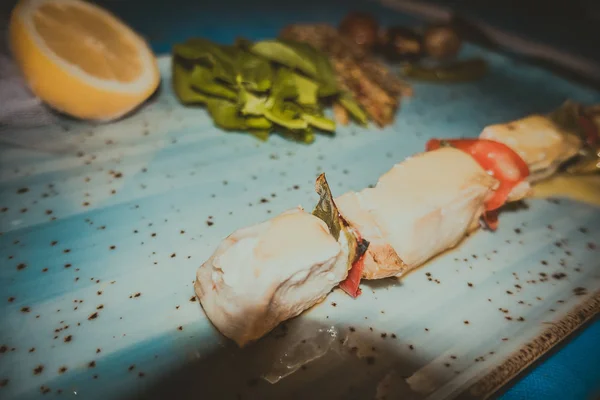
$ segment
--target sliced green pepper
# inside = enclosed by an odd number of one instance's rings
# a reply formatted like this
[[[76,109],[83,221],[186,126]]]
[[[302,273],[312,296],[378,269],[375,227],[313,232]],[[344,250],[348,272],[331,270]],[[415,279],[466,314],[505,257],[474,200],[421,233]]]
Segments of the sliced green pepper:
[[[185,43],[177,44],[173,47],[173,52],[175,56],[180,57],[189,61],[199,62],[211,68],[212,73],[215,78],[220,79],[232,85],[236,83],[235,76],[234,62],[236,57],[237,49],[231,46],[224,46],[213,43],[205,39],[199,38],[194,38],[186,41]]]
[[[319,84],[312,80],[301,75],[296,73],[292,73],[293,78],[296,86],[298,95],[297,100],[298,103],[304,105],[316,105],[318,102],[318,98],[317,96],[319,88]]]
[[[274,123],[291,130],[302,130],[308,128],[308,122],[300,118],[297,118],[297,114],[284,107],[284,105],[278,104],[274,104],[272,108],[265,110],[264,115],[265,117]]]
[[[242,89],[239,93],[239,97],[238,102],[241,106],[240,111],[241,114],[246,115],[262,116],[268,107],[267,103],[268,99],[266,96],[259,96],[254,94],[249,91]]]
[[[345,108],[352,117],[362,125],[366,125],[368,121],[368,117],[364,110],[361,107],[349,93],[342,93],[338,99],[339,103]]]
[[[240,115],[236,104],[225,99],[213,98],[206,102],[208,110],[217,126],[227,130],[243,130],[247,129],[246,119]]]
[[[173,62],[172,82],[174,91],[181,103],[188,104],[206,104],[209,97],[193,89],[190,82],[191,72],[187,70],[182,66],[175,62]]]
[[[446,65],[435,67],[427,67],[414,64],[407,64],[402,67],[402,74],[407,77],[427,81],[444,83],[449,82],[463,82],[477,80],[484,76],[487,71],[487,62],[482,59],[470,59],[472,60],[459,61]]]
[[[296,84],[295,74],[291,69],[283,67],[278,69],[275,75],[275,78],[272,86],[271,95],[274,99],[280,100],[284,100],[295,99],[298,95],[298,88]]]
[[[248,128],[252,130],[269,130],[272,128],[273,124],[267,118],[263,117],[246,117],[245,121]]]
[[[232,89],[215,81],[210,69],[200,65],[194,65],[189,78],[190,85],[195,89],[209,95],[220,97],[234,101],[238,98],[238,94]]]
[[[267,40],[265,41],[257,42],[251,47],[251,51],[255,54],[261,56],[290,68],[297,69],[312,77],[317,77],[317,68],[310,56],[308,57],[302,44],[298,44],[289,42],[285,42],[281,40]]]
[[[250,129],[249,132],[258,139],[264,142],[266,142],[268,139],[270,135],[270,130],[252,129]]]
[[[236,78],[237,82],[250,90],[260,92],[264,92],[270,89],[272,82],[272,70],[270,62],[267,59],[259,57],[251,53],[241,50],[239,50],[235,63],[235,69],[237,74]]]

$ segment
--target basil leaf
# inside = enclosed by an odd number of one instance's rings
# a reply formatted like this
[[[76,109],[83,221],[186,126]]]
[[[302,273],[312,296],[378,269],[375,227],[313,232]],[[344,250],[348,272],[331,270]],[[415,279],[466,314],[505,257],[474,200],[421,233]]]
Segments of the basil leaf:
[[[325,117],[322,112],[318,105],[303,105],[302,107],[298,107],[301,113],[301,118],[308,122],[312,126],[325,131],[334,131],[336,126],[335,122]]]
[[[271,86],[272,72],[271,64],[267,59],[259,57],[251,53],[244,51],[239,51],[235,63],[235,67],[237,74],[236,80],[241,84],[250,90],[261,92],[269,90]]]
[[[265,130],[269,131],[272,128],[273,124],[267,118],[263,117],[248,117],[244,120],[246,120],[246,124],[248,128],[248,129],[255,130]]]
[[[270,121],[288,129],[295,130],[301,130],[308,128],[308,123],[299,117],[301,109],[293,103],[282,100],[273,96],[269,98],[261,97],[255,95],[243,89],[240,93],[240,100],[243,105],[240,112],[244,115],[263,115]]]
[[[318,93],[320,97],[326,97],[334,95],[339,93],[338,85],[335,73],[328,57],[324,54],[318,53],[315,59],[315,63],[317,67],[317,73],[320,84]]]
[[[301,118],[311,125],[319,129],[332,132],[335,130],[336,126],[335,122],[329,119],[322,116],[309,114],[301,114]]]
[[[321,173],[316,181],[315,189],[320,198],[312,214],[324,221],[327,225],[332,236],[338,241],[342,227],[339,212],[335,203],[324,173]]]
[[[235,77],[234,62],[236,57],[237,49],[231,46],[222,46],[202,38],[193,38],[181,44],[176,44],[173,48],[173,53],[177,56],[190,61],[198,62],[211,68],[211,71],[214,77],[222,80],[230,84],[235,84]]]
[[[312,64],[314,64],[316,72],[314,75],[299,68],[298,69],[319,82],[319,96],[325,97],[333,95],[339,92],[334,70],[327,55],[319,51],[307,43],[301,42],[297,42],[289,40],[279,39],[282,43],[295,50],[300,55],[311,61]]]
[[[368,116],[361,107],[350,94],[346,93],[342,93],[338,99],[339,103],[343,106],[356,121],[363,125],[366,125],[368,121]]]
[[[216,82],[210,70],[206,67],[198,65],[195,65],[190,76],[190,83],[192,87],[200,91],[209,95],[225,98],[231,100],[235,100],[238,98],[238,94],[233,90],[226,86]]]
[[[213,98],[206,102],[208,110],[216,125],[227,130],[245,130],[247,127],[246,120],[238,113],[238,109],[236,104],[225,99]]]
[[[353,264],[367,249],[369,245],[368,241],[364,240],[360,243],[358,243],[356,236],[344,218],[340,214],[335,203],[324,173],[317,178],[315,185],[316,191],[320,198],[312,214],[324,221],[327,225],[332,236],[339,241],[340,234],[344,234],[348,243],[349,253],[347,263],[349,270]]]
[[[196,91],[191,87],[190,80],[191,72],[187,70],[182,66],[177,63],[174,58],[172,69],[172,81],[173,89],[180,102],[187,104],[191,104],[196,103],[205,104],[209,98],[205,95]]]
[[[294,83],[297,90],[297,103],[305,105],[315,105],[318,103],[318,99],[317,95],[319,88],[318,84],[312,80],[301,75],[291,72]]]
[[[298,95],[298,89],[296,85],[296,82],[293,71],[287,68],[279,68],[276,73],[271,92],[273,98],[281,101],[289,99],[295,99]]]
[[[302,129],[292,130],[283,128],[278,130],[281,135],[288,139],[296,142],[305,144],[309,144],[313,143],[315,139],[315,135],[313,129],[309,126],[305,127],[307,128]]]
[[[246,90],[242,89],[239,94],[239,103],[241,106],[240,112],[244,115],[253,115],[262,116],[267,108],[267,102],[268,98],[266,97],[257,96]]]
[[[264,116],[271,121],[288,129],[293,130],[303,130],[308,128],[308,124],[304,119],[298,118],[298,114],[281,103],[277,102],[269,109],[265,109]]]
[[[296,140],[305,144],[309,144],[313,143],[315,139],[315,135],[313,131],[310,127],[307,127],[307,128],[301,131],[293,133],[295,134]]]
[[[280,40],[267,40],[253,44],[251,50],[253,53],[272,61],[293,69],[297,69],[314,78],[317,74],[317,70],[316,66],[311,58],[307,57],[301,46],[294,45]]]
[[[270,133],[270,131],[268,130],[252,129],[248,131],[258,139],[264,142],[265,142],[268,140]]]
[[[208,110],[216,124],[223,129],[232,130],[248,130],[254,134],[259,131],[267,131],[267,136],[273,124],[267,119],[261,116],[259,117],[244,117],[239,113],[237,104],[224,99],[213,98],[208,100],[207,104]]]

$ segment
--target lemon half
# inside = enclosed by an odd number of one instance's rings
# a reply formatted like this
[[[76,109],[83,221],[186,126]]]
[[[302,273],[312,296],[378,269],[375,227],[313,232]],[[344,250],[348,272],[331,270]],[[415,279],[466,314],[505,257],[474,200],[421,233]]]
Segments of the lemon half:
[[[9,36],[12,53],[29,87],[39,98],[58,111],[83,119],[107,121],[121,117],[139,106],[156,90],[161,80],[156,58],[146,42],[135,32],[115,16],[98,6],[79,0],[22,0],[13,8],[9,28]]]

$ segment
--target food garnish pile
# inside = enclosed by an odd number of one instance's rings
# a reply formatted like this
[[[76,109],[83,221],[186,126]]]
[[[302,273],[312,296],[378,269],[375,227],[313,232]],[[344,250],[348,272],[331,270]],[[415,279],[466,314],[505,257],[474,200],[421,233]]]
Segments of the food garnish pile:
[[[325,24],[309,25],[300,24],[287,27],[281,33],[282,38],[306,43],[327,55],[333,67],[339,87],[352,94],[373,121],[380,127],[393,123],[401,98],[412,95],[412,90],[409,85],[398,78],[384,63],[370,55],[367,48],[356,43],[353,39],[334,27]],[[341,122],[347,119],[341,112],[337,111]]]
[[[483,59],[477,58],[461,60],[456,60],[464,42],[458,28],[451,23],[438,23],[422,27],[411,28],[402,26],[380,27],[376,19],[368,13],[349,13],[340,24],[340,32],[352,42],[361,48],[363,52],[382,59],[390,63],[401,63],[401,76],[413,79],[443,83],[472,81],[480,78],[487,72],[487,64]]]
[[[217,44],[201,38],[194,38],[173,46],[173,86],[178,99],[185,105],[200,104],[206,107],[216,125],[226,130],[249,132],[264,141],[275,131],[299,142],[312,143],[315,131],[335,132],[336,124],[346,125],[352,120],[361,125],[366,125],[371,121],[379,127],[385,127],[393,122],[402,97],[412,95],[411,87],[389,69],[385,63],[372,56],[367,49],[348,35],[343,24],[338,29],[329,25],[292,25],[285,28],[277,39],[254,42],[239,38],[233,45]],[[333,107],[333,119],[327,116],[324,109]]]
[[[217,44],[202,38],[192,38],[173,47],[172,82],[178,99],[185,105],[201,104],[206,107],[215,124],[225,130],[249,132],[261,140],[267,140],[272,131],[303,143],[312,143],[316,132],[334,132],[337,124],[346,125],[352,121],[364,126],[370,122],[381,128],[393,123],[402,98],[413,95],[411,87],[389,68],[389,62],[412,62],[401,66],[405,76],[440,81],[471,79],[481,74],[486,65],[480,60],[470,60],[463,64],[447,63],[459,52],[462,40],[451,27],[432,25],[422,34],[404,27],[380,28],[376,20],[368,14],[349,13],[338,27],[324,24],[302,24],[287,26],[276,39],[254,42],[241,39],[230,45]],[[34,94],[51,107],[76,118],[100,121],[111,121],[128,114],[146,101],[158,87],[160,79],[156,58],[143,38],[115,16],[101,7],[79,0],[21,0],[13,10],[9,29],[11,46],[15,60]],[[441,65],[411,63],[436,59]],[[71,46],[61,46],[67,36]],[[325,111],[330,107],[334,110],[331,114]]]
[[[401,76],[411,79],[439,82],[462,82],[481,78],[487,70],[487,63],[479,58],[455,61],[463,43],[460,35],[451,25],[435,24],[421,31],[399,26],[381,28],[375,18],[366,13],[349,13],[337,27],[325,24],[294,24],[283,29],[277,39],[256,42],[240,39],[230,45],[217,44],[201,38],[193,38],[173,46],[173,85],[179,100],[185,105],[200,104],[206,106],[215,124],[225,130],[246,131],[263,140],[267,140],[271,132],[275,131],[300,142],[312,143],[315,131],[335,132],[336,124],[347,125],[351,119],[362,125],[372,122],[381,128],[393,123],[402,98],[412,96],[412,87],[390,68],[390,64],[401,63]],[[333,107],[333,120],[326,116],[325,108]]]
[[[173,86],[180,101],[185,104],[202,104],[206,106],[216,125],[226,130],[247,131],[266,141],[273,130],[294,139],[305,143],[313,142],[315,130],[334,132],[337,122],[345,126],[352,119],[363,126],[372,120],[379,128],[393,123],[401,98],[412,95],[411,87],[404,82],[381,61],[370,55],[366,48],[358,44],[340,29],[324,24],[311,25],[292,25],[285,28],[277,39],[255,42],[239,39],[232,45],[217,44],[201,38],[194,38],[173,46]],[[325,109],[332,105],[335,121],[325,116]]]
[[[220,45],[197,37],[173,46],[173,80],[174,90],[181,102],[186,104],[199,103],[206,106],[215,124],[226,130],[248,131],[262,140],[267,140],[271,131],[275,129],[292,139],[306,143],[314,141],[314,129],[331,132],[335,130],[335,122],[324,115],[324,106],[332,102],[341,105],[358,123],[365,124],[368,118],[349,92],[342,90],[337,83],[335,75],[328,58],[308,44],[280,39],[255,42],[240,39],[233,45]]]

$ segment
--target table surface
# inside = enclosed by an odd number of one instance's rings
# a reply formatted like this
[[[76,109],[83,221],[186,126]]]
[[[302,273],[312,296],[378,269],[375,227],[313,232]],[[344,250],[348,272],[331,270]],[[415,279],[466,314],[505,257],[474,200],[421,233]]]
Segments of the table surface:
[[[403,23],[413,24],[419,21],[407,16],[392,12],[372,1],[355,0],[347,1],[330,1],[306,0],[290,6],[281,1],[265,0],[247,2],[240,0],[222,0],[218,2],[191,2],[187,0],[171,0],[167,2],[143,2],[139,0],[104,0],[99,3],[113,11],[149,40],[153,48],[158,54],[168,52],[173,44],[192,36],[202,36],[221,42],[230,42],[240,35],[254,40],[272,37],[286,24],[294,22],[338,22],[347,11],[359,9],[367,10],[377,15],[382,24]],[[529,369],[500,396],[505,400],[539,398],[551,400],[584,399],[598,398],[600,391],[600,321],[597,320],[573,335],[568,342]],[[506,9],[487,12],[478,6],[478,17],[521,32],[528,32],[518,26],[518,19]],[[552,38],[551,34],[542,35],[543,39]],[[580,53],[585,54],[590,50],[584,47]],[[557,41],[557,46],[564,46],[564,42]],[[562,41],[574,36],[570,34]]]

